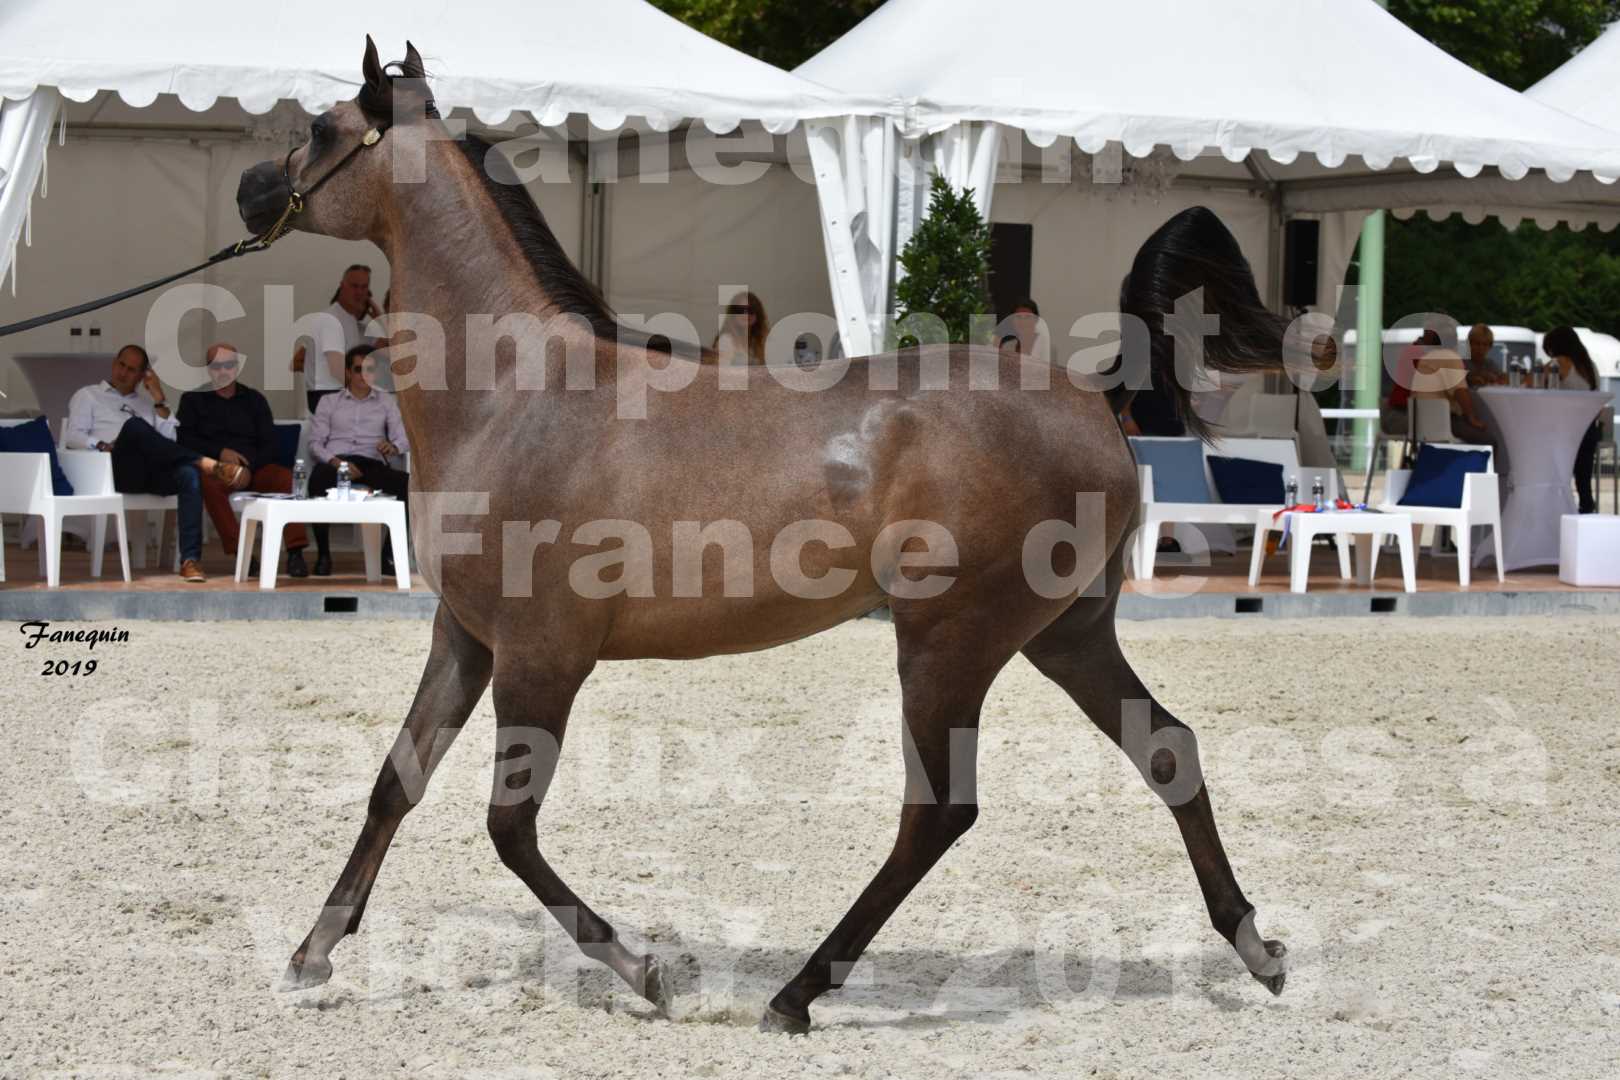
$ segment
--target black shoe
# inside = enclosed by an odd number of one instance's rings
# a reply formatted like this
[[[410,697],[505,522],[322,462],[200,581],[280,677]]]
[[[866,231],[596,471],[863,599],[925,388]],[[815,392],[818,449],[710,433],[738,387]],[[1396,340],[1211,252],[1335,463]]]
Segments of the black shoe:
[[[287,574],[293,578],[305,578],[310,574],[301,549],[289,550],[287,561]]]
[[[332,572],[332,565],[330,556],[323,554],[317,556],[313,569],[313,575],[323,577],[330,576]]]

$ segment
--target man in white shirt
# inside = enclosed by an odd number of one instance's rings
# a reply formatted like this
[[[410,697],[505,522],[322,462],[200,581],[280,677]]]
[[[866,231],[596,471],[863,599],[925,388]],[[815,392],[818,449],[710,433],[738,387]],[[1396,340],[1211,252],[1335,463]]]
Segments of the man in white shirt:
[[[354,346],[371,342],[364,332],[365,324],[381,315],[370,292],[370,268],[362,264],[354,264],[346,269],[328,310],[333,319],[322,321],[322,327],[315,337],[312,357],[301,344],[293,356],[291,367],[294,372],[303,372],[308,408],[313,417],[321,398],[338,391],[345,385],[344,358]],[[392,389],[391,371],[383,388]]]
[[[115,488],[118,492],[175,495],[178,500],[178,538],[182,577],[189,582],[201,582],[202,513],[201,476],[205,470],[227,483],[239,483],[240,467],[210,458],[176,444],[178,423],[168,406],[163,388],[143,347],[130,343],[117,352],[108,380],[79,389],[71,399],[63,444],[65,449],[93,449],[111,453]]]
[[[345,357],[347,381],[345,388],[322,399],[311,424],[309,445],[316,462],[310,477],[309,493],[312,498],[321,497],[336,484],[338,464],[348,463],[351,480],[403,500],[408,497],[408,474],[387,464],[387,458],[404,455],[410,448],[395,395],[375,390],[371,384],[378,367],[371,344],[360,344],[349,350]],[[328,526],[317,523],[312,526],[319,551],[313,573],[322,577],[331,573]],[[390,573],[391,545],[384,545],[384,575]]]
[[[68,422],[63,435],[64,449],[94,449],[110,451],[126,421],[132,416],[140,417],[166,439],[174,442],[177,423],[169,406],[160,380],[150,366],[146,352],[140,345],[129,344],[116,354],[108,380],[81,388],[70,399]]]

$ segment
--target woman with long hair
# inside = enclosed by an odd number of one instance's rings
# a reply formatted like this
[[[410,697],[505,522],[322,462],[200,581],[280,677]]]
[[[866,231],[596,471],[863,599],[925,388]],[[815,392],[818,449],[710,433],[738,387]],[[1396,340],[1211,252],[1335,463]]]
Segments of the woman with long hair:
[[[749,291],[737,295],[724,310],[724,318],[713,345],[719,364],[762,364],[766,362],[765,347],[769,332],[769,324],[764,305],[757,295]]]
[[[1560,326],[1548,332],[1543,340],[1543,349],[1557,366],[1561,389],[1591,391],[1599,389],[1599,378],[1594,364],[1584,344],[1571,326]],[[1596,513],[1596,500],[1594,494],[1594,467],[1600,432],[1599,424],[1594,421],[1583,437],[1575,460],[1574,475],[1579,501],[1579,513],[1586,514]]]

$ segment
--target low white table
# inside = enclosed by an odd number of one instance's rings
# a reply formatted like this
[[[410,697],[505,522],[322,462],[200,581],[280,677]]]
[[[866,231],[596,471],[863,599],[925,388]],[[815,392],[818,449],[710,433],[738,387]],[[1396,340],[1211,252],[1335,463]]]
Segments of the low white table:
[[[1256,513],[1254,542],[1249,579],[1250,587],[1258,585],[1264,559],[1267,535],[1271,532],[1282,532],[1286,526],[1290,531],[1290,587],[1292,593],[1305,593],[1307,589],[1312,541],[1318,535],[1333,535],[1342,539],[1354,538],[1356,553],[1355,581],[1368,586],[1373,583],[1379,544],[1384,536],[1393,536],[1399,543],[1405,593],[1416,592],[1411,516],[1405,514],[1344,511],[1313,513],[1288,511],[1274,518],[1273,511],[1263,510]],[[1349,581],[1351,577],[1347,542],[1338,544],[1341,578]]]
[[[351,501],[324,499],[279,499],[257,498],[247,503],[241,518],[241,534],[238,546],[235,581],[246,581],[256,527],[264,526],[260,556],[260,589],[274,590],[284,527],[294,523],[358,523],[362,532],[367,582],[381,581],[381,527],[389,526],[398,589],[410,590],[406,503],[391,499],[370,499]]]

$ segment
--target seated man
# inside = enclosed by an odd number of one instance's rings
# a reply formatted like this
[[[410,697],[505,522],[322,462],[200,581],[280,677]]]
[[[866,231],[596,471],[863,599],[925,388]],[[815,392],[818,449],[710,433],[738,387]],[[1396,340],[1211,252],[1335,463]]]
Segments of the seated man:
[[[202,540],[201,476],[208,475],[220,483],[233,484],[245,481],[245,472],[237,466],[204,456],[175,443],[177,423],[166,402],[164,390],[143,347],[131,343],[118,351],[107,381],[80,389],[72,396],[63,442],[65,449],[94,449],[111,453],[115,490],[133,494],[176,495],[178,500],[178,540],[182,579],[193,583],[205,581],[200,564]]]
[[[310,449],[317,462],[311,474],[309,496],[320,497],[337,483],[337,465],[346,461],[352,481],[406,500],[409,475],[386,464],[385,458],[406,453],[409,446],[395,395],[373,389],[376,367],[372,345],[360,344],[349,349],[344,358],[346,383],[344,389],[320,399],[311,426]],[[313,525],[318,551],[314,573],[320,577],[331,573],[328,525]],[[393,573],[391,545],[385,545],[383,549],[383,574]]]
[[[207,349],[208,372],[213,388],[183,393],[179,406],[179,442],[189,449],[242,467],[244,478],[234,485],[207,475],[202,478],[202,500],[221,537],[226,554],[235,557],[240,525],[229,504],[230,491],[248,489],[268,493],[291,493],[293,483],[290,470],[274,461],[277,443],[273,417],[267,399],[256,390],[239,383],[241,356],[230,343],[216,343]],[[303,525],[287,527],[288,575],[303,578],[309,574],[301,552],[309,542]]]

